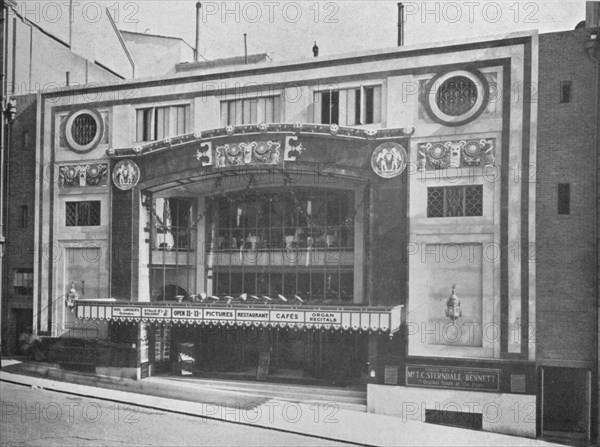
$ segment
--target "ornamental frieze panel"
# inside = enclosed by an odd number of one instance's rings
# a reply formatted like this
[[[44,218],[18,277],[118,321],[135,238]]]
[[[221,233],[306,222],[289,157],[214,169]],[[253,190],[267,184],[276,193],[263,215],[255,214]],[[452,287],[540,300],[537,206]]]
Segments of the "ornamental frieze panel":
[[[103,186],[107,185],[108,171],[108,164],[94,163],[89,164],[79,164],[61,165],[59,168],[59,186],[63,188],[76,187]]]
[[[215,152],[215,167],[220,168],[225,168],[238,166],[262,164],[271,165],[279,164],[281,160],[280,142],[270,141],[255,141],[226,144],[216,147]]]
[[[256,125],[230,126],[200,132],[200,131],[166,138],[161,140],[129,148],[107,148],[107,156],[112,157],[136,157],[161,151],[174,149],[180,146],[197,143],[205,144],[211,140],[214,147],[219,139],[242,136],[246,138],[267,139],[267,135],[271,141],[279,138],[273,134],[282,133],[287,133],[295,139],[300,136],[321,136],[327,138],[344,139],[358,141],[383,140],[394,138],[403,138],[410,137],[415,131],[414,127],[383,129],[376,129],[372,128],[364,129],[356,127],[344,127],[333,124],[329,125],[317,124],[296,123],[270,124],[263,123]],[[212,165],[203,158],[200,162],[205,166]],[[284,153],[280,154],[282,160],[290,161]],[[208,154],[200,153],[200,158]],[[215,156],[215,151],[210,155]],[[292,159],[296,154],[292,154]]]
[[[486,167],[495,165],[495,139],[466,139],[464,140],[456,140],[431,143],[432,142],[424,143],[418,145],[418,167],[419,171],[427,171],[451,168],[474,167]]]

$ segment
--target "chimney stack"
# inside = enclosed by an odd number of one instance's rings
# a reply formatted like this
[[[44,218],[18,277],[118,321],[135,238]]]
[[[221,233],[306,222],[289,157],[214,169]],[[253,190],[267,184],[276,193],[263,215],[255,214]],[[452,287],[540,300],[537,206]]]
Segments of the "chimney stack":
[[[198,62],[199,56],[200,34],[201,9],[201,2],[198,1],[196,4],[196,37],[194,53],[194,61]]]
[[[586,25],[585,23],[586,28],[595,28],[600,27],[600,1],[587,1],[586,4]]]
[[[403,46],[404,44],[404,7],[403,3],[399,2],[398,5],[398,46]]]

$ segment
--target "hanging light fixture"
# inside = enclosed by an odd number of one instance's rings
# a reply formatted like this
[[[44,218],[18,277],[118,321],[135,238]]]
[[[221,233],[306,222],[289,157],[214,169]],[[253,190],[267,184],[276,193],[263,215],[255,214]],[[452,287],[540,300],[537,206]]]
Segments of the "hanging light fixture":
[[[461,302],[460,301],[455,293],[455,284],[453,284],[451,294],[446,303],[446,309],[445,311],[446,317],[450,318],[453,324],[454,324],[456,320],[462,316]]]

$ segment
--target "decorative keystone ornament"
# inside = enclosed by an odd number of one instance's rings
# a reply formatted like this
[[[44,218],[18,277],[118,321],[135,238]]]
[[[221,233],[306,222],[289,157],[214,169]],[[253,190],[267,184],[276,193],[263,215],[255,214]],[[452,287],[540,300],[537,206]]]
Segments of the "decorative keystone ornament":
[[[403,134],[406,136],[411,136],[414,134],[415,130],[415,128],[411,126],[412,127],[406,127],[402,129]]]
[[[371,165],[374,172],[380,177],[388,179],[396,177],[402,173],[406,167],[407,161],[407,153],[403,146],[397,143],[391,142],[384,142],[375,149],[371,157]]]
[[[115,166],[113,170],[112,177],[114,185],[119,189],[125,191],[131,190],[138,183],[140,176],[139,166],[132,160],[120,160]]]

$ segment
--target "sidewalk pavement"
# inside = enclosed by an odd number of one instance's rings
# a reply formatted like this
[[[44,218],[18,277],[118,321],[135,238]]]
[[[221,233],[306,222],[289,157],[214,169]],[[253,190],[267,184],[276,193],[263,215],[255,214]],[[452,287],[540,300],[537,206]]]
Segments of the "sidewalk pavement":
[[[371,446],[497,446],[501,445],[536,446],[558,445],[531,439],[405,420],[401,418],[342,409],[327,403],[298,403],[219,390],[210,391],[202,387],[196,391],[190,385],[166,380],[141,380],[111,379],[73,372],[68,372],[40,364],[15,362],[10,360],[3,360],[0,372],[0,381],[9,382],[59,392],[107,400],[147,408],[259,427],[266,429],[299,434],[324,439]]]

